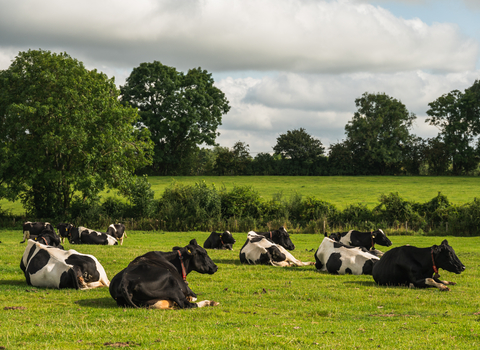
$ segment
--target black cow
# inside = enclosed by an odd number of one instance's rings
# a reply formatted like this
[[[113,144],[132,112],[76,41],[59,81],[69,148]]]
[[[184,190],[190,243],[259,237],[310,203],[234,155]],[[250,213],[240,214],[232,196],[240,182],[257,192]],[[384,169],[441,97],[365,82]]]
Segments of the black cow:
[[[123,245],[123,241],[124,237],[127,237],[127,234],[125,230],[125,225],[120,223],[116,224],[111,224],[108,228],[106,232],[106,234],[111,236],[117,239],[120,243],[120,245]]]
[[[351,246],[356,247],[362,247],[368,250],[372,253],[377,256],[381,256],[384,254],[380,251],[375,249],[375,244],[390,247],[392,243],[381,229],[376,230],[371,232],[362,232],[354,230],[351,230],[347,232],[342,232],[334,233],[330,234],[329,238],[341,243]]]
[[[42,244],[44,244],[50,246],[56,247],[63,250],[64,249],[62,245],[60,244],[61,242],[60,238],[53,230],[52,232],[49,228],[45,228],[39,235],[35,236],[31,236],[30,240],[31,239]]]
[[[32,236],[36,236],[40,234],[44,229],[49,229],[54,232],[55,232],[53,227],[50,223],[46,222],[35,222],[25,221],[23,225],[23,239],[24,240],[19,243],[23,243],[27,240]]]
[[[211,249],[232,250],[232,246],[236,241],[233,237],[231,233],[229,231],[225,231],[222,233],[212,232],[208,238],[206,240],[203,245],[203,247],[207,249]]]
[[[315,254],[316,266],[317,270],[326,271],[332,274],[351,274],[355,275],[368,274],[372,275],[372,268],[379,258],[371,253],[363,247],[355,247],[346,245],[329,238],[325,237],[317,250]]]
[[[283,267],[290,266],[302,266],[313,265],[313,262],[303,262],[297,259],[283,247],[270,241],[270,240],[261,235],[256,234],[254,231],[250,231],[247,236],[247,240],[240,251],[240,259],[241,263],[253,265],[260,264],[264,264]]]
[[[74,228],[74,225],[67,223],[61,223],[57,225],[57,229],[61,238],[61,242],[63,243],[66,237],[69,241],[70,239],[71,233],[71,229]]]
[[[192,270],[204,274],[212,274],[217,271],[217,267],[209,257],[205,249],[198,245],[194,238],[186,247],[174,247],[172,252],[151,251],[135,259],[112,279],[109,290],[111,295],[120,307],[147,307],[159,309],[184,308],[190,308],[219,305],[215,302],[207,300],[195,303],[190,301],[196,301],[196,294],[187,286],[186,277]]]
[[[279,229],[271,231],[265,232],[256,232],[254,231],[257,235],[261,235],[268,239],[274,243],[280,245],[286,249],[289,250],[294,250],[295,246],[291,240],[289,235],[286,229],[283,226],[279,228]]]
[[[461,262],[446,239],[441,244],[426,248],[420,248],[412,246],[403,246],[392,249],[384,254],[380,261],[376,263],[373,269],[373,278],[377,284],[395,286],[402,285],[419,288],[436,287],[443,291],[449,291],[448,285],[454,285],[457,283],[439,280],[438,269],[441,268],[454,273],[459,274],[465,270],[465,266]]]
[[[72,244],[85,244],[106,245],[118,245],[117,239],[105,233],[93,230],[80,226],[81,227],[71,229],[70,242]]]
[[[20,263],[20,267],[24,273],[28,285],[39,287],[55,288],[60,289],[64,288],[83,289],[89,289],[104,286],[109,286],[109,282],[107,276],[103,267],[94,256],[79,253],[74,250],[65,251],[57,248],[41,244],[32,240],[28,240],[27,246]]]

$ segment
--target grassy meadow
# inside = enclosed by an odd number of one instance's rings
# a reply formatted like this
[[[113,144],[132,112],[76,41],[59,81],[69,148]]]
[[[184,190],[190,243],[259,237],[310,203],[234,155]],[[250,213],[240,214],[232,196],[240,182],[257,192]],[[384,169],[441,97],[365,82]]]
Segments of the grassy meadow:
[[[442,279],[458,282],[448,293],[434,289],[411,289],[399,287],[378,287],[370,276],[338,276],[317,272],[314,266],[283,268],[268,266],[240,265],[239,251],[246,239],[246,233],[233,233],[237,241],[233,251],[210,250],[209,254],[219,268],[215,275],[203,275],[193,272],[187,276],[190,287],[199,295],[199,300],[212,299],[220,303],[218,307],[186,310],[158,310],[119,308],[110,295],[107,287],[84,291],[44,289],[28,286],[19,265],[26,244],[19,244],[22,234],[20,230],[0,230],[0,348],[11,349],[107,349],[117,347],[140,349],[396,349],[474,349],[480,347],[480,265],[480,237],[467,238],[446,237],[467,269],[460,276],[441,270]],[[128,233],[123,246],[75,246],[65,243],[65,248],[95,255],[103,265],[110,279],[137,256],[152,250],[168,250],[177,245],[185,246],[193,237],[202,245],[209,232],[170,233],[137,231]],[[317,235],[296,234],[291,237],[296,246],[293,255],[303,261],[314,261],[314,253],[324,237]],[[408,244],[423,247],[441,243],[444,237],[392,236],[393,247]]]
[[[174,181],[183,184],[192,185],[203,180],[208,184],[214,184],[218,189],[225,188],[230,191],[234,186],[252,186],[264,199],[271,199],[273,195],[280,193],[287,199],[296,192],[304,196],[314,196],[335,205],[339,209],[343,209],[349,204],[363,203],[372,208],[378,204],[378,199],[381,194],[387,194],[391,192],[398,192],[403,199],[424,203],[432,199],[440,192],[446,195],[452,203],[461,204],[472,201],[475,197],[480,198],[480,177],[434,177],[420,176],[416,177],[406,176],[359,176],[351,177],[347,176],[331,177],[296,176],[205,176],[171,177],[151,176],[149,180],[155,193],[155,198],[160,198],[166,188]],[[13,214],[22,215],[24,211],[19,201],[15,202],[0,200],[0,207],[5,210],[10,210]],[[116,191],[103,191],[100,196],[104,198],[118,195]]]

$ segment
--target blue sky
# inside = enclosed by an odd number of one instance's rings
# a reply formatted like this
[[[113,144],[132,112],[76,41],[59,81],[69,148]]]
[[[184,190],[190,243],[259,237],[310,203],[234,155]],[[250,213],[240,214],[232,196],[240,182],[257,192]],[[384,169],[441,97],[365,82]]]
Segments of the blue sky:
[[[329,0],[147,0],[136,2],[122,0],[84,1],[44,0],[20,0],[14,1],[0,0],[0,69],[6,69],[19,51],[39,48],[58,52],[63,51],[85,63],[86,67],[102,71],[122,85],[132,69],[141,63],[156,60],[183,71],[199,66],[212,73],[217,86],[225,92],[232,108],[223,118],[218,143],[231,148],[236,141],[247,142],[253,155],[259,152],[271,152],[278,136],[292,129],[304,128],[326,146],[344,139],[344,128],[355,112],[355,100],[365,92],[383,92],[402,101],[418,117],[412,133],[425,138],[437,136],[438,130],[425,123],[427,104],[454,89],[464,90],[480,78],[480,0]]]

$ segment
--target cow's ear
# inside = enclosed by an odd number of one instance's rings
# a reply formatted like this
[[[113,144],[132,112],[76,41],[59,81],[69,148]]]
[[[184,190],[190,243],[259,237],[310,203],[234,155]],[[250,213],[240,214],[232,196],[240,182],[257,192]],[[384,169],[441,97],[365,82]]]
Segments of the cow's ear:
[[[195,240],[197,239],[192,239],[189,244],[192,245],[198,245],[197,241]]]
[[[445,240],[447,239],[443,240],[441,244],[445,246],[448,246],[449,245],[447,240]]]

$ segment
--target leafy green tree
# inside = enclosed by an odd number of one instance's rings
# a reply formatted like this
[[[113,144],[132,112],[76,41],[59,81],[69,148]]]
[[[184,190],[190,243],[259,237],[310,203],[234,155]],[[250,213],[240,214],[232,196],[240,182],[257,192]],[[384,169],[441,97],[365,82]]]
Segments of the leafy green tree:
[[[107,186],[114,188],[128,187],[132,180],[132,174],[136,168],[150,164],[149,156],[152,146],[147,130],[140,130],[133,126],[138,120],[138,112],[133,108],[124,106],[118,101],[119,93],[112,79],[95,70],[87,70],[82,63],[64,53],[58,54],[40,50],[29,50],[18,55],[9,68],[0,72],[0,183],[7,185],[13,199],[20,197],[29,212],[38,218],[53,217],[66,215],[75,193],[80,193],[82,201],[89,201]]]
[[[177,167],[181,160],[194,153],[198,146],[203,144],[213,146],[218,135],[217,130],[222,120],[222,116],[228,112],[230,107],[226,98],[222,91],[214,86],[214,80],[208,72],[199,68],[190,69],[187,74],[178,71],[174,68],[166,66],[157,61],[151,63],[143,63],[134,69],[121,88],[122,100],[139,110],[141,121],[137,126],[150,129],[152,139],[155,145],[153,167],[157,174],[176,174]]]
[[[216,146],[214,150],[216,155],[213,170],[216,175],[232,175],[234,171],[234,153],[227,147]]]
[[[468,88],[463,93],[459,90],[455,90],[443,95],[429,104],[430,109],[426,112],[429,117],[426,121],[440,129],[440,136],[442,140],[447,147],[449,158],[452,164],[452,173],[455,175],[461,175],[469,172],[475,169],[479,162],[479,157],[478,150],[474,146],[474,141],[476,136],[480,135],[480,82],[476,80],[472,87]]]
[[[252,162],[253,173],[256,175],[277,175],[276,170],[276,162],[275,158],[271,154],[263,152],[259,152],[255,157]]]
[[[442,140],[440,136],[436,136],[438,137],[427,139],[424,151],[425,156],[425,160],[428,166],[428,175],[446,175],[451,162],[451,160],[448,147]]]
[[[352,152],[348,142],[345,141],[336,143],[330,145],[329,150],[328,157],[329,171],[329,175],[355,175],[353,165]]]
[[[355,99],[357,109],[352,119],[345,127],[347,138],[352,150],[355,169],[355,174],[377,174],[382,175],[400,173],[404,145],[409,143],[411,136],[409,131],[416,116],[408,111],[403,103],[383,93],[374,94],[365,92],[360,98]]]
[[[249,149],[249,145],[244,142],[238,141],[234,145],[232,150],[234,155],[234,171],[235,175],[249,175],[251,172],[252,160],[254,159],[250,155]]]

